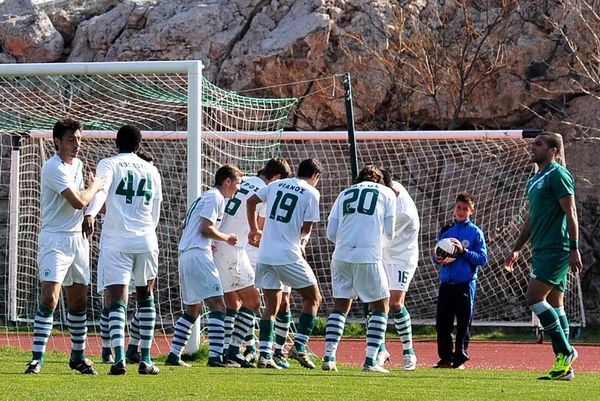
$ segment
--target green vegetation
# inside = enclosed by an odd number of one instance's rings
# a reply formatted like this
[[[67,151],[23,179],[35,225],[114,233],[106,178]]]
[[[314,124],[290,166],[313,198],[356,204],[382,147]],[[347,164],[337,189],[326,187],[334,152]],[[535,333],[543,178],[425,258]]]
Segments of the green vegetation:
[[[254,369],[228,369],[206,368],[204,355],[197,359],[191,369],[167,367],[159,361],[160,375],[151,377],[137,375],[136,366],[131,366],[127,375],[123,377],[107,376],[108,365],[96,365],[100,375],[96,377],[82,376],[68,369],[68,356],[51,353],[41,374],[36,376],[22,374],[30,352],[0,347],[0,374],[2,381],[0,388],[0,399],[21,400],[102,400],[135,399],[162,400],[227,400],[231,399],[256,400],[391,400],[488,400],[517,401],[581,400],[600,393],[600,376],[592,373],[579,373],[573,382],[551,382],[537,381],[535,372],[504,370],[436,370],[428,368],[420,368],[413,372],[405,372],[395,369],[388,375],[366,374],[354,367],[341,367],[339,372],[326,373],[318,369],[311,371],[300,368],[294,360],[289,371],[269,371]]]

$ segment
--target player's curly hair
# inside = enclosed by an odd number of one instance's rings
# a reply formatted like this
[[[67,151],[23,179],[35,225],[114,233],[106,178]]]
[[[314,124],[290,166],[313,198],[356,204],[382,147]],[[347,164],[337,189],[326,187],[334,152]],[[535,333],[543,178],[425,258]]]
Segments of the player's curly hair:
[[[141,144],[142,136],[140,130],[136,126],[130,125],[125,125],[118,129],[116,140],[116,145],[120,152],[136,152]]]
[[[63,137],[68,134],[72,134],[77,131],[82,129],[82,125],[81,122],[72,118],[67,117],[62,119],[61,119],[56,122],[53,128],[53,139],[57,139],[62,140]],[[55,144],[55,148],[58,149],[58,148]]]
[[[355,180],[355,183],[359,183],[361,182],[368,181],[380,184],[384,184],[383,178],[384,178],[383,174],[381,170],[378,166],[374,165],[367,165],[360,170]]]
[[[260,170],[257,174],[258,176],[263,175],[270,180],[279,173],[281,179],[289,178],[292,174],[291,168],[286,160],[282,158],[272,158],[267,161],[263,169]]]

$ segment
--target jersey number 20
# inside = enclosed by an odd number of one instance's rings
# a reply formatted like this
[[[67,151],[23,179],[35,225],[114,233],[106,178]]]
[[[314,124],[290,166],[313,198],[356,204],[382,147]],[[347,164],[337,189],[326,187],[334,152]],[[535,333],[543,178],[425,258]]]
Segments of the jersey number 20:
[[[367,215],[373,215],[377,204],[378,194],[379,194],[378,190],[370,188],[361,189],[357,188],[352,188],[345,192],[342,206],[343,210],[343,215],[352,214],[356,212]],[[356,206],[355,203],[358,199],[358,203]]]

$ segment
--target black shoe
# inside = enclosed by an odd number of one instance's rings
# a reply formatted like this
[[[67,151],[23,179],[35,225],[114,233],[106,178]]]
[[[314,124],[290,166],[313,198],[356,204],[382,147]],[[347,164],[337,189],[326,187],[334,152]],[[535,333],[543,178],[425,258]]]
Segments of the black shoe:
[[[138,372],[138,373],[142,375],[156,375],[160,372],[159,368],[154,365],[154,363],[149,364],[143,361],[139,363]]]
[[[126,352],[126,362],[132,364],[139,364],[141,361],[140,353],[136,351],[136,352],[128,354]]]
[[[38,360],[31,360],[27,365],[27,367],[24,373],[25,374],[39,374],[41,371],[41,362]]]
[[[240,366],[238,367],[245,368],[254,368],[254,365],[247,360],[241,354],[238,354],[234,355],[228,355],[226,359],[226,362],[236,364]]]
[[[438,361],[436,365],[433,366],[433,368],[448,369],[454,368],[451,362],[441,360],[439,361]]]
[[[239,368],[240,366],[239,364],[231,361],[225,360],[224,360],[220,357],[213,357],[208,359],[207,366],[210,367],[231,368]]]
[[[70,360],[69,363],[69,367],[74,370],[76,370],[82,374],[87,375],[98,375],[98,372],[94,369],[93,364],[89,359],[85,358],[84,360],[78,361],[74,361]]]
[[[104,364],[112,364],[114,363],[114,359],[112,353],[104,353],[103,351],[101,358],[101,363]]]
[[[169,353],[169,354],[165,361],[165,365],[172,366],[178,366],[188,368],[190,368],[192,365],[183,361],[180,357],[176,356],[175,354]]]
[[[244,358],[245,358],[252,364],[256,364],[258,360],[258,357],[257,352],[253,351],[248,351],[250,350],[246,349],[243,354]]]
[[[108,374],[111,375],[125,375],[127,370],[126,368],[126,364],[124,360],[120,360],[120,361],[112,365],[111,366]]]

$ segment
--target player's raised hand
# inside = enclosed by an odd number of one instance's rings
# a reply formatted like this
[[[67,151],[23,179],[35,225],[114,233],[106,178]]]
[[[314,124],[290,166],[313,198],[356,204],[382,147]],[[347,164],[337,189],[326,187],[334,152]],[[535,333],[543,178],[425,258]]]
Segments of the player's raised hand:
[[[235,246],[238,242],[238,237],[236,234],[230,233],[232,234],[228,234],[228,236],[226,242],[230,245]]]
[[[513,272],[514,270],[514,265],[519,255],[519,251],[513,251],[505,257],[504,262],[504,270],[508,272]]]

